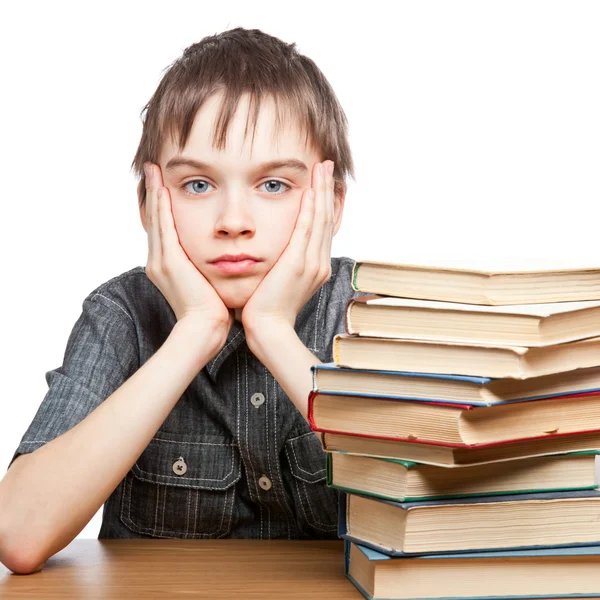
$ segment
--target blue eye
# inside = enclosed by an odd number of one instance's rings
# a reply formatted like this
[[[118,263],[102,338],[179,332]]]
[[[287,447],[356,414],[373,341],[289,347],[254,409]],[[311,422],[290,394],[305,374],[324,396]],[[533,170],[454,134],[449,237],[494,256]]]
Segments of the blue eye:
[[[211,186],[211,184],[205,180],[200,179],[196,179],[185,183],[181,188],[186,194],[194,196],[202,194],[207,191],[206,187],[202,187],[204,185],[208,185]],[[260,185],[272,184],[276,184],[278,186],[282,185],[291,190],[291,186],[279,180],[272,179],[267,181]],[[188,185],[196,186],[194,185],[199,184],[201,187],[200,189],[196,188],[192,188],[192,191],[189,191]],[[284,190],[279,192],[275,192],[268,195],[279,195],[283,194],[288,190]],[[274,191],[272,187],[271,186],[271,191]]]

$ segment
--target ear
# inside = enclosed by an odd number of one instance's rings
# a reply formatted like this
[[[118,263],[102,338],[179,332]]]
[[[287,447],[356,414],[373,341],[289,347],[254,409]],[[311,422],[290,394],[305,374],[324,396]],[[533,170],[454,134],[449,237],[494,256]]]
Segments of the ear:
[[[346,187],[344,186],[337,186],[337,184],[334,188],[334,225],[332,237],[335,236],[341,225],[342,218],[345,199]]]

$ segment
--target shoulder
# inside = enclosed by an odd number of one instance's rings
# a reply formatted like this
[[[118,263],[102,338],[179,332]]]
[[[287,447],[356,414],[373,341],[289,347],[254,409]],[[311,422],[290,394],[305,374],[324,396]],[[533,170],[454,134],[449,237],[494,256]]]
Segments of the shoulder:
[[[345,304],[349,299],[360,296],[367,295],[367,293],[356,291],[353,286],[353,282],[354,268],[356,264],[356,260],[345,256],[331,258],[332,270],[330,279],[326,284],[330,290],[327,296],[327,301],[334,304],[341,303]]]
[[[115,276],[95,287],[84,299],[84,304],[88,302],[99,303],[111,310],[125,315],[132,321],[136,328],[147,322],[157,324],[163,322],[166,328],[172,327],[176,320],[172,309],[160,291],[147,276],[144,266],[137,266]]]

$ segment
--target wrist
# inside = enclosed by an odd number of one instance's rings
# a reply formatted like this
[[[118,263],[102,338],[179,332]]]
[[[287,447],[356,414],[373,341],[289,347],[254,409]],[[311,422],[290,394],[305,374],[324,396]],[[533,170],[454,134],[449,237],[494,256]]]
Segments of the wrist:
[[[229,323],[218,320],[204,319],[196,317],[182,317],[175,325],[172,332],[176,337],[180,337],[184,341],[187,348],[192,349],[197,348],[204,353],[210,354],[209,360],[222,348],[226,341],[229,331]]]

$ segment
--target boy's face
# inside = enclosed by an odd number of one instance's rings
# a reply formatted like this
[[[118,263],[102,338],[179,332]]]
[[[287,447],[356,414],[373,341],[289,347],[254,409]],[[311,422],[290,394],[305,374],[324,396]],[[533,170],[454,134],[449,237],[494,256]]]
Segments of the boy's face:
[[[251,156],[252,129],[248,124],[248,133],[244,141],[249,94],[242,96],[236,112],[229,125],[227,143],[223,152],[213,149],[211,142],[221,96],[215,93],[198,111],[186,146],[180,154],[170,140],[165,143],[158,161],[165,186],[169,189],[175,224],[180,242],[188,257],[214,288],[227,307],[241,309],[234,311],[238,320],[242,308],[285,249],[293,232],[301,204],[302,193],[314,183],[313,168],[322,158],[318,151],[304,146],[302,133],[294,126],[282,124],[278,137],[273,137],[275,113],[271,99],[262,99]],[[261,259],[248,271],[236,274],[224,273],[210,262],[225,254],[237,255],[242,253]],[[307,169],[297,169],[292,167],[258,168],[261,163],[290,159],[303,162]],[[340,226],[344,200],[343,194],[335,199],[334,214],[334,235]],[[183,165],[172,167],[168,164],[178,156],[205,163],[206,167]],[[145,205],[140,212],[145,230]]]

